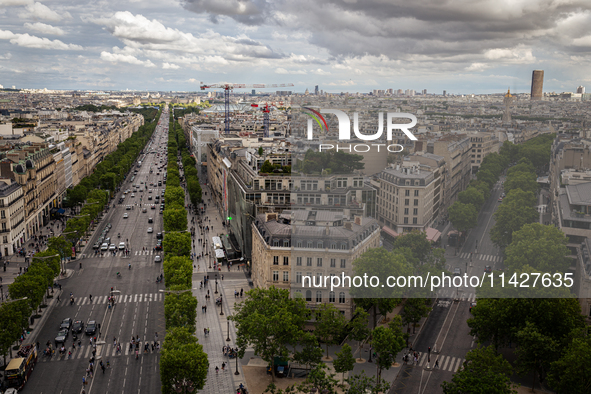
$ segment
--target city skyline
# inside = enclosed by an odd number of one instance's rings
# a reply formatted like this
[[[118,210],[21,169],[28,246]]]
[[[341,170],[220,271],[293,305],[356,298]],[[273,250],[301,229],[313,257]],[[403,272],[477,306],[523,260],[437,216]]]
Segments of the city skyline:
[[[237,1],[173,1],[163,5],[157,1],[77,2],[75,6],[66,1],[0,0],[0,15],[3,27],[0,31],[0,84],[5,87],[63,89],[197,91],[200,83],[294,83],[293,92],[314,91],[315,84],[326,92],[368,92],[374,89],[427,89],[427,93],[476,94],[502,93],[508,87],[515,93],[530,92],[532,69],[545,69],[544,92],[573,91],[589,82],[585,67],[591,55],[591,38],[586,28],[591,20],[591,14],[579,0],[556,3],[542,0],[499,3],[485,0],[468,7],[459,0],[440,4],[425,0],[407,4],[401,1],[317,1],[309,4],[280,1],[269,3],[257,0]]]

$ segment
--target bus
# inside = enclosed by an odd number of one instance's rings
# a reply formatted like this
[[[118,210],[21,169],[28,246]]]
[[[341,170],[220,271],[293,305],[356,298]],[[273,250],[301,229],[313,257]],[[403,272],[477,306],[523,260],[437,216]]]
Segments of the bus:
[[[142,164],[142,162],[140,161],[138,161],[137,167],[140,168]]]
[[[22,345],[17,353],[17,357],[11,360],[5,370],[5,381],[7,387],[13,387],[20,391],[28,379],[37,361],[37,350],[35,344]]]
[[[233,247],[229,239],[229,237],[225,236],[221,238],[224,250],[226,254],[227,259],[232,260],[236,259],[239,257],[237,253]]]
[[[226,261],[226,257],[224,251],[221,249],[216,249],[215,252],[215,257],[218,264],[221,265]]]

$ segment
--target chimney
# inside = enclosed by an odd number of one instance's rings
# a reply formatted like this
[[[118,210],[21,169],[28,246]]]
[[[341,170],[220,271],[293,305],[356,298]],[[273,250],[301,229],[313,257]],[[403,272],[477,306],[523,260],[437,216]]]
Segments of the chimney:
[[[330,229],[328,225],[325,227],[325,234],[326,236],[330,235]]]
[[[352,223],[350,222],[345,222],[344,224],[344,228],[348,230],[351,230],[352,232]]]
[[[265,216],[265,221],[268,222],[272,220],[275,220],[275,222],[278,218],[277,213],[273,213],[273,212],[271,213],[266,213]]]
[[[357,215],[355,216],[354,217],[354,223],[361,226],[362,224],[362,217]]]

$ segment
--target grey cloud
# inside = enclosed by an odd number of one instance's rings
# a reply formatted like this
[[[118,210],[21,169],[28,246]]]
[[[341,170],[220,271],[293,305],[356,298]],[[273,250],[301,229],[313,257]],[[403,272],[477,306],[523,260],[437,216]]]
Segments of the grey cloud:
[[[237,21],[246,25],[259,25],[265,22],[268,16],[268,10],[273,6],[264,0],[183,0],[183,6],[188,10],[197,13],[204,13],[209,14],[210,19],[214,24],[219,22],[218,16],[227,16]]]

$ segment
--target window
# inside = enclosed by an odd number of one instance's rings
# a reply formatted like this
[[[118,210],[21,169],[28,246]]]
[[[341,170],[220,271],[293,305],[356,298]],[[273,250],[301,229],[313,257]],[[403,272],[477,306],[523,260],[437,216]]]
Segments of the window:
[[[405,190],[405,196],[410,196],[410,190],[406,189],[408,190]]]
[[[273,256],[273,265],[278,265],[279,263],[279,256]]]
[[[419,190],[414,190],[414,196],[417,197],[419,196]]]
[[[322,291],[316,291],[316,302],[321,303],[322,301]]]
[[[308,241],[307,244],[307,248],[313,248],[313,243],[312,241]]]
[[[289,280],[289,272],[287,271],[283,271],[283,282],[288,282]]]
[[[296,272],[296,283],[301,283],[302,281],[302,273],[300,272]]]
[[[307,266],[312,266],[312,259],[311,257],[307,257]]]
[[[336,244],[337,243],[332,243],[331,245],[331,249],[337,249]]]
[[[341,250],[345,250],[347,249],[347,245],[346,243],[342,243],[341,246]]]
[[[317,267],[322,267],[322,258],[317,258]]]
[[[413,219],[413,224],[417,224],[417,220],[418,220],[415,216]]]
[[[409,214],[409,208],[404,208],[404,214],[407,215]]]
[[[289,244],[289,240],[284,240],[283,243],[283,247],[287,247],[291,246]]]
[[[341,259],[340,267],[342,268],[346,268],[346,259]]]
[[[343,292],[339,292],[339,303],[344,304],[345,302],[345,293]]]
[[[334,259],[330,259],[330,266],[331,268],[335,268],[336,266],[336,259],[332,258]]]
[[[307,290],[306,293],[306,301],[311,302],[312,298],[312,294],[311,290]]]
[[[409,199],[405,199],[405,204],[403,205],[409,205],[409,201],[411,201]]]
[[[298,241],[297,243],[297,247],[300,248],[302,248],[302,241]]]
[[[408,224],[408,217],[404,217],[404,224]]]
[[[3,219],[7,218],[6,217],[5,212],[3,209],[1,212],[0,210],[0,217]]]
[[[414,206],[418,206],[419,205],[419,201],[420,200],[416,199],[414,201]]]
[[[301,266],[302,264],[302,257],[297,257],[296,260],[296,264],[297,266]]]
[[[289,258],[288,256],[284,256],[283,259],[283,265],[289,265]]]
[[[8,243],[8,237],[7,236],[3,236],[3,243],[6,243],[4,244]]]
[[[278,247],[279,245],[279,240],[277,239],[275,239],[273,243],[273,246]]]
[[[329,294],[329,302],[330,302],[334,303],[335,301],[335,293],[334,291],[330,291]]]
[[[273,271],[273,281],[276,282],[279,280],[279,271]]]
[[[413,215],[418,215],[418,208],[414,208],[413,211]]]
[[[323,241],[318,241],[317,246],[317,248],[322,249],[323,247]]]

